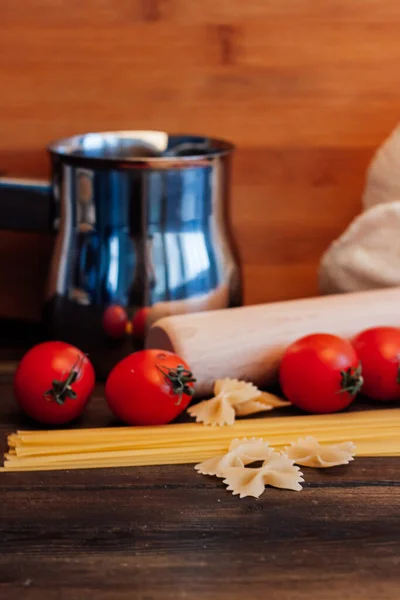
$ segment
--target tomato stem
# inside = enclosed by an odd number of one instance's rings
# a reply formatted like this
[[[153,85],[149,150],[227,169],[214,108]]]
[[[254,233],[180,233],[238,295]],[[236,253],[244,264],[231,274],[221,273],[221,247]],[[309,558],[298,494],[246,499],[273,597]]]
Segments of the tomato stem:
[[[364,381],[362,374],[362,367],[360,362],[357,367],[350,367],[346,370],[341,372],[341,388],[338,393],[348,392],[351,396],[356,396],[361,389],[363,385]]]
[[[77,379],[82,368],[84,357],[83,355],[77,357],[77,359],[68,373],[66,379],[64,379],[65,373],[62,374],[61,380],[53,380],[51,389],[47,390],[44,394],[45,399],[49,401],[55,401],[58,405],[63,405],[67,399],[76,399],[77,395],[71,386]]]
[[[181,404],[183,393],[191,397],[194,393],[194,389],[188,384],[196,381],[191,371],[187,370],[183,365],[179,364],[176,369],[165,367],[156,366],[163,376],[171,386],[174,393],[179,395],[176,405]]]

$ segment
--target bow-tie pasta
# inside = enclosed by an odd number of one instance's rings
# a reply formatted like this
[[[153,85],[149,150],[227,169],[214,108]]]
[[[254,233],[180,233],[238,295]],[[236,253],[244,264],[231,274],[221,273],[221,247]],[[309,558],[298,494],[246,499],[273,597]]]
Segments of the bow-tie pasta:
[[[253,384],[235,379],[226,378],[216,381],[214,387],[214,397],[189,407],[188,412],[190,416],[195,417],[196,421],[208,425],[216,425],[220,426],[233,424],[236,416],[244,416],[268,410],[278,406],[285,406],[289,403],[283,401],[274,395],[262,392]]]
[[[291,405],[291,403],[283,400],[273,394],[266,392],[262,392],[256,399],[249,400],[234,407],[236,416],[246,416],[257,413],[262,412],[269,411],[275,408],[279,408],[284,407]]]
[[[284,450],[287,456],[297,464],[303,466],[318,468],[327,468],[335,466],[347,464],[354,459],[356,448],[352,442],[347,442],[331,445],[322,445],[314,438],[310,436],[298,440],[285,448]]]
[[[299,467],[295,466],[293,461],[286,456],[271,450],[260,468],[242,467],[233,467],[226,470],[224,482],[227,486],[227,489],[241,498],[248,496],[252,496],[258,498],[264,491],[266,485],[296,491],[300,491],[302,488],[301,484],[304,480]]]
[[[264,460],[268,455],[270,451],[268,443],[259,438],[253,438],[249,440],[245,438],[243,439],[235,439],[231,442],[227,453],[207,460],[195,466],[195,469],[202,474],[207,475],[215,475],[218,477],[225,477],[226,470],[232,467],[237,467],[247,465],[257,461]]]

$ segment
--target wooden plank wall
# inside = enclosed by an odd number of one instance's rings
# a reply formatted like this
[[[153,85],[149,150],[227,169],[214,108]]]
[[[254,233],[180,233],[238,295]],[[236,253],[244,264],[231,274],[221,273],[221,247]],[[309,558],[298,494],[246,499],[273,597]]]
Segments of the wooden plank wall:
[[[340,233],[358,211],[365,170],[373,151],[400,119],[400,2],[391,0],[2,0],[0,7],[0,170],[13,174],[43,175],[48,171],[44,145],[52,139],[89,130],[138,128],[196,132],[232,139],[238,147],[233,178],[233,226],[242,259],[247,304],[316,294],[316,269],[320,255],[331,240]],[[0,237],[0,314],[37,318],[51,244],[50,238],[1,232]]]

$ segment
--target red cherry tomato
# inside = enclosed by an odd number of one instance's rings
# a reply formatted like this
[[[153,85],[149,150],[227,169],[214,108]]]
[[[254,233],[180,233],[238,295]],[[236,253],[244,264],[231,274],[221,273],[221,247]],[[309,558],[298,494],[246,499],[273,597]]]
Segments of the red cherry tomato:
[[[295,405],[308,412],[315,413],[327,413],[339,411],[347,407],[354,399],[362,384],[361,370],[356,352],[349,342],[338,337],[328,334],[314,334],[301,338],[288,347],[284,354],[280,367],[280,382],[285,396]]]
[[[103,314],[102,325],[105,332],[108,336],[115,338],[119,338],[125,336],[128,321],[128,317],[126,311],[122,306],[116,305],[111,305],[105,310]]]
[[[194,379],[187,363],[174,353],[161,350],[152,349],[139,351],[128,356],[116,365],[108,377],[105,388],[106,401],[116,417],[130,425],[155,425],[168,423],[178,416],[187,406],[190,402],[193,394],[193,385]]]
[[[374,399],[382,401],[391,401],[400,399],[400,381],[399,377],[400,373],[399,369],[400,365],[400,329],[392,327],[378,327],[366,330],[357,335],[352,342],[362,364],[363,374],[364,380],[363,391],[366,395]]]
[[[77,348],[64,342],[51,341],[39,344],[27,352],[20,362],[14,377],[14,390],[17,401],[24,412],[39,423],[58,425],[67,423],[77,418],[82,412],[93,390],[95,382],[95,373],[92,365],[85,355]]]
[[[146,323],[149,311],[149,307],[144,307],[137,310],[132,320],[132,332],[135,337],[142,339],[145,337],[147,328]]]

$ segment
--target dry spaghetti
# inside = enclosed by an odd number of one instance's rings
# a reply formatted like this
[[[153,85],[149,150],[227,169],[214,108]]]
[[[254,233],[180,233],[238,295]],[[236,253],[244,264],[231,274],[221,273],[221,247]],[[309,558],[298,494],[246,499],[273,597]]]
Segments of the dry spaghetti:
[[[19,431],[8,436],[9,451],[5,455],[3,471],[67,470],[72,469],[197,463],[227,450],[233,437],[263,437],[274,449],[282,449],[299,436],[314,436],[321,444],[332,444],[352,440],[357,446],[357,456],[400,456],[400,409],[382,409],[370,411],[339,414],[249,419],[238,421],[227,427],[206,427],[196,423],[176,424],[160,426],[38,431]]]

